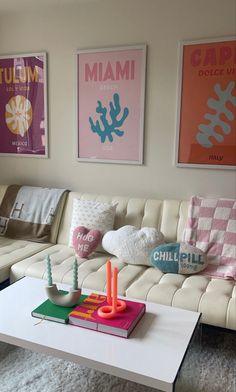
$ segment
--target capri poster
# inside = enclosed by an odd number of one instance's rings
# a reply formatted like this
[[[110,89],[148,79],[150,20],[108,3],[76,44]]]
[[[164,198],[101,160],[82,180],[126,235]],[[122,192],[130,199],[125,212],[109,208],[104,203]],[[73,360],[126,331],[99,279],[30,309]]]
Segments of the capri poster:
[[[46,53],[5,56],[0,56],[0,93],[1,97],[0,114],[0,155],[4,155],[38,157],[47,157],[47,123],[46,100]]]
[[[86,50],[78,51],[77,56],[77,120],[78,131],[77,145],[78,149],[77,159],[81,161],[138,164],[143,164],[143,138],[144,116],[145,79],[146,57],[146,45],[137,45],[130,47],[109,48],[96,50]]]
[[[203,41],[198,41],[182,44],[181,51],[181,73],[179,95],[179,110],[177,146],[177,166],[193,166],[206,168],[229,169],[236,169],[236,37]]]

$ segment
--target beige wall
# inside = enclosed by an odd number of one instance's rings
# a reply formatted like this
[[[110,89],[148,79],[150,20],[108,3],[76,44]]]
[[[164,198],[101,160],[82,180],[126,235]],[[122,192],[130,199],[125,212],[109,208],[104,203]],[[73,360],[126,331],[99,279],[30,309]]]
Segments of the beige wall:
[[[187,198],[191,195],[235,197],[236,181],[235,171],[227,170],[214,170],[183,168],[176,168],[174,164],[178,78],[178,41],[229,36],[235,34],[236,24],[235,15],[236,9],[235,0],[95,0],[65,1],[55,0],[57,7],[41,6],[32,7],[33,1],[22,0],[25,8],[17,12],[6,10],[0,15],[0,54],[48,51],[48,61],[49,159],[0,157],[0,183],[19,183],[70,188],[79,191],[159,198]],[[148,47],[147,64],[144,159],[144,166],[108,164],[83,163],[75,161],[75,134],[76,130],[75,115],[76,108],[75,97],[75,63],[74,54],[77,49],[103,47],[134,44],[146,43]],[[51,0],[37,3],[42,4],[54,2]],[[22,1],[17,0],[18,7]]]

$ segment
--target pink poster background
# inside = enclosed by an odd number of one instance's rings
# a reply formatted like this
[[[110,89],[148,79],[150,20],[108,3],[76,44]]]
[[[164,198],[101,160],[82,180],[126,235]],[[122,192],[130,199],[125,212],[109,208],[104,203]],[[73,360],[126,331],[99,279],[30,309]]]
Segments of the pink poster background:
[[[120,50],[91,52],[82,53],[78,54],[78,133],[79,131],[78,144],[79,158],[83,158],[107,160],[130,161],[139,162],[142,148],[143,116],[143,77],[145,56],[142,48]],[[111,123],[109,102],[114,103],[114,94],[118,94],[121,109],[117,119],[121,118],[123,114],[124,108],[128,108],[129,112],[120,129],[125,133],[120,137],[112,132],[113,142],[106,139],[104,143],[101,142],[101,138],[97,133],[92,131],[89,120],[90,116],[95,124],[98,120],[102,128],[101,114],[97,113],[98,101],[101,101],[102,107],[107,107],[106,120]],[[116,72],[117,62],[123,70],[125,65],[129,68],[129,72],[121,74]],[[93,67],[97,67],[97,71],[92,76]],[[85,72],[90,69],[90,76]]]

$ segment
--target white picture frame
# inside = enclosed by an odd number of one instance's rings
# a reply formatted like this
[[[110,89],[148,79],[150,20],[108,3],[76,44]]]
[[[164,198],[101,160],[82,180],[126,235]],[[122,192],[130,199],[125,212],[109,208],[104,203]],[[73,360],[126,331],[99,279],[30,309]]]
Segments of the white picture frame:
[[[144,116],[145,94],[146,54],[146,44],[139,45],[93,49],[79,50],[76,55],[77,89],[76,93],[77,111],[77,143],[76,159],[81,162],[93,162],[143,165]]]
[[[234,103],[236,92],[235,76],[236,72],[234,56],[236,48],[236,37],[224,37],[219,38],[191,41],[185,41],[180,43],[178,103],[175,160],[176,167],[183,167],[211,169],[223,169],[236,170],[236,108]],[[218,104],[220,99],[224,100],[225,91],[229,98],[227,104],[228,110],[223,102],[221,108],[226,108],[220,113],[220,107]]]
[[[0,120],[0,156],[7,156],[48,158],[48,135],[47,102],[47,55],[45,51],[38,53],[16,54],[11,55],[0,56],[0,91],[1,97]]]

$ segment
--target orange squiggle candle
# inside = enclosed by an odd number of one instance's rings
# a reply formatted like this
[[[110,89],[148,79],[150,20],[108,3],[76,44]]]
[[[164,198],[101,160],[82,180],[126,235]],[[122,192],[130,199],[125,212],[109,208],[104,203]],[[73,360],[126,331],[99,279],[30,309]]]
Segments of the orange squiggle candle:
[[[115,267],[113,273],[113,290],[112,307],[112,312],[114,312],[114,315],[117,311],[117,283],[118,275],[118,271],[117,267]]]
[[[106,271],[107,287],[107,301],[110,306],[112,304],[111,291],[111,262],[112,261],[108,260],[106,266]]]

